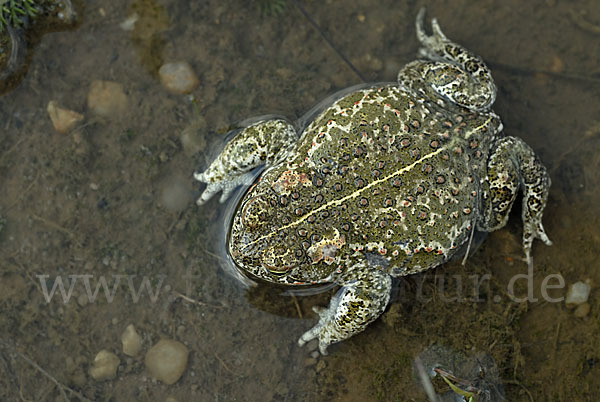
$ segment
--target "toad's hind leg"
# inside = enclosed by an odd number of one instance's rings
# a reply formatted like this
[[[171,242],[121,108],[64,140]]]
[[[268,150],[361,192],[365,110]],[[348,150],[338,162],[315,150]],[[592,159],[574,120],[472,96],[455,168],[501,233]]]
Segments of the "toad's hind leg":
[[[208,185],[196,203],[201,205],[212,197],[217,191],[223,190],[220,200],[222,202],[226,200],[233,189],[246,181],[247,174],[255,168],[262,165],[273,165],[283,160],[297,140],[298,136],[292,124],[281,118],[273,118],[256,122],[240,130],[226,145],[223,150],[204,172],[193,174],[196,179]]]
[[[382,314],[389,300],[391,288],[391,278],[388,274],[376,269],[364,267],[358,270],[354,270],[341,281],[342,287],[332,299],[328,308],[317,307],[313,310],[318,313],[320,317],[318,324],[302,335],[298,342],[300,346],[313,339],[318,338],[320,352],[326,355],[326,350],[329,345],[346,339],[364,330],[368,325]]]
[[[548,245],[552,244],[545,232],[542,223],[542,218],[548,195],[551,181],[546,169],[530,147],[521,139],[513,137],[505,137],[498,140],[488,162],[487,171],[488,181],[484,183],[483,218],[478,224],[478,229],[485,231],[492,231],[503,227],[506,223],[511,209],[520,187],[523,193],[522,210],[523,228],[523,246],[528,264],[532,264],[531,249],[534,238],[538,238]]]
[[[425,92],[429,95],[439,96],[459,105],[470,109],[479,111],[489,109],[495,100],[496,96],[496,87],[490,71],[481,58],[463,47],[449,40],[441,30],[436,19],[432,19],[433,35],[427,35],[423,27],[425,8],[419,11],[416,22],[416,29],[417,37],[422,46],[419,50],[419,55],[428,60],[418,60],[407,65],[400,73],[398,77],[399,85],[413,87],[417,82],[418,89]]]

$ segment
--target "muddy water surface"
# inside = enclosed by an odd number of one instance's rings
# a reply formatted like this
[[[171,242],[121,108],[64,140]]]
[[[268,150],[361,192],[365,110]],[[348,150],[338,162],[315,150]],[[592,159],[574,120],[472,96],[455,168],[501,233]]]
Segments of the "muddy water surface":
[[[330,356],[315,358],[295,344],[298,336],[316,322],[311,306],[326,304],[332,293],[292,298],[264,286],[248,292],[220,267],[219,237],[223,235],[223,207],[214,200],[199,209],[192,202],[199,190],[191,173],[204,165],[232,123],[253,116],[276,112],[297,119],[325,96],[361,81],[290,0],[280,14],[266,12],[272,2],[152,0],[88,1],[78,30],[44,35],[36,50],[27,75],[19,87],[0,97],[0,225],[0,400],[108,400],[119,401],[260,400],[428,400],[413,377],[413,360],[436,344],[455,356],[492,358],[508,400],[593,400],[600,390],[600,271],[598,261],[600,236],[600,4],[596,1],[359,1],[300,2],[367,81],[393,81],[400,67],[415,57],[414,17],[421,6],[438,19],[447,36],[482,56],[491,65],[499,90],[495,110],[503,118],[506,134],[521,137],[534,148],[551,172],[553,183],[544,223],[554,245],[534,244],[535,269],[529,277],[521,258],[519,210],[515,210],[507,227],[487,236],[463,267],[458,260],[428,273],[399,280],[388,311],[364,333],[330,349]],[[162,337],[179,340],[191,351],[182,379],[168,386],[154,380],[145,369],[143,354]],[[94,79],[122,83],[128,102],[125,111],[100,119],[87,108],[87,96]],[[201,82],[190,95],[171,95],[161,85],[156,71],[165,61],[189,61]],[[56,133],[45,109],[51,99],[86,116],[78,128],[67,135]],[[587,314],[579,317],[560,300],[569,284],[588,280],[592,287]],[[88,374],[95,356],[103,348],[116,354],[120,361],[116,378],[98,382]],[[120,336],[129,323],[142,335],[143,353],[130,358],[122,352]],[[181,142],[180,133],[193,122],[197,135],[192,150]],[[134,30],[124,30],[119,25],[136,12],[138,17]],[[104,279],[107,288],[91,299],[85,284],[93,290]],[[44,294],[62,280],[66,293]],[[543,294],[542,284],[556,286]]]

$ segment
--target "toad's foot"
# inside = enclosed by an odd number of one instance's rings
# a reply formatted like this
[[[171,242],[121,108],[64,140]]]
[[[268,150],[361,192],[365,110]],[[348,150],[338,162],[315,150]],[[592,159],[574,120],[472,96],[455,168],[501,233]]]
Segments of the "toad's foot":
[[[523,231],[523,245],[526,261],[530,266],[532,262],[531,251],[533,241],[536,237],[548,245],[552,244],[545,231],[542,224],[542,218],[548,195],[551,182],[550,178],[544,166],[529,146],[519,138],[511,137],[504,137],[497,141],[489,160],[487,170],[488,179],[486,185],[490,187],[485,192],[483,203],[483,213],[484,219],[478,223],[478,229],[486,231],[491,231],[503,227],[508,219],[509,214],[520,187],[523,193],[522,209]]]
[[[274,118],[266,120],[261,120],[240,130],[232,140],[228,142],[223,150],[204,172],[193,174],[196,180],[207,183],[207,187],[197,201],[198,206],[204,203],[219,191],[224,190],[219,201],[224,202],[229,195],[238,185],[246,183],[252,176],[250,172],[255,168],[262,165],[271,165],[276,164],[283,160],[297,139],[297,134],[292,124],[281,118]]]
[[[398,80],[401,86],[411,86],[416,83],[421,86],[423,92],[437,96],[469,109],[479,111],[489,109],[495,100],[496,96],[496,88],[490,71],[481,58],[459,45],[449,40],[441,30],[436,19],[432,19],[433,35],[427,35],[423,26],[425,10],[423,7],[416,18],[416,27],[417,37],[422,46],[419,50],[419,55],[428,60],[420,60],[410,63],[399,73]],[[420,79],[415,81],[415,75]]]
[[[368,325],[382,314],[389,300],[391,287],[391,276],[378,270],[364,268],[356,270],[345,276],[342,287],[331,301],[328,308],[317,307],[313,309],[319,316],[318,324],[302,335],[298,342],[301,347],[314,338],[319,338],[319,349],[322,355],[327,355],[326,349],[329,345],[346,339],[364,330]]]
[[[429,36],[425,33],[424,24],[425,8],[421,8],[416,19],[416,30],[417,38],[422,46],[418,52],[420,56],[435,61],[441,61],[448,60],[445,49],[446,45],[451,43],[451,42],[442,31],[436,18],[432,18],[431,23],[433,34]]]

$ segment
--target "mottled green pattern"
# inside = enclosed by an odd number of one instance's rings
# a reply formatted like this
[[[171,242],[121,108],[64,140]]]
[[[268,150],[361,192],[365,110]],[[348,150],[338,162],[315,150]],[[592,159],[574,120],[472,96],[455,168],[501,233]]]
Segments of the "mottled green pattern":
[[[336,270],[343,270],[366,257],[381,269],[394,274],[408,274],[440,264],[468,237],[479,206],[478,182],[487,162],[489,149],[499,122],[496,115],[457,110],[454,114],[425,99],[413,99],[397,87],[390,86],[365,90],[348,95],[322,114],[309,126],[291,157],[285,162],[268,170],[240,206],[241,213],[234,218],[230,250],[240,265],[249,268],[257,276],[265,276],[262,262],[268,254],[269,265],[286,274],[272,279],[288,283],[318,283],[329,280]],[[244,221],[251,219],[256,210],[262,211],[264,224],[254,230],[244,227]],[[283,186],[279,185],[286,176],[306,177],[305,183]],[[258,203],[270,206],[265,212],[263,207],[255,208]]]

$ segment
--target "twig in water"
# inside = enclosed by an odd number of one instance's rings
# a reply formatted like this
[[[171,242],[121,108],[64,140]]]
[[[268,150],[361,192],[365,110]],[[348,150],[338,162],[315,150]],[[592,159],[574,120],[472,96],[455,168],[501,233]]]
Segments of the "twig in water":
[[[365,78],[361,73],[345,56],[335,45],[329,37],[325,33],[323,30],[297,0],[293,0],[296,6],[304,16],[313,26],[320,34],[323,38],[328,44],[336,53],[363,82],[368,82]]]
[[[91,402],[91,400],[87,398],[80,393],[59,382],[58,380],[45,370],[35,362],[17,350],[13,347],[10,347],[18,356],[29,364],[41,373],[57,386],[62,396],[65,401],[69,402],[70,400],[66,392],[67,391],[81,400],[87,402]],[[5,347],[8,347],[8,345],[1,345]]]
[[[215,357],[227,371],[234,375],[238,377],[244,377],[244,376],[240,374],[235,372],[231,369],[228,366],[215,352],[214,355]]]
[[[585,19],[582,13],[577,12],[571,8],[569,11],[569,16],[572,22],[581,29],[588,32],[596,34],[600,34],[600,26],[593,24]]]
[[[45,224],[50,227],[55,229],[66,234],[80,246],[81,246],[81,244],[75,234],[69,230],[52,221],[51,221],[36,214],[32,214],[32,217],[37,220]]]
[[[216,308],[224,308],[227,306],[219,305],[209,304],[205,302],[202,302],[198,300],[191,298],[179,292],[174,291],[173,293],[174,293],[177,298],[180,298],[187,302],[198,305],[206,306]]]
[[[291,296],[296,308],[299,318],[301,318],[302,320],[303,316],[302,311],[300,307],[297,299],[295,295],[293,293]]]

